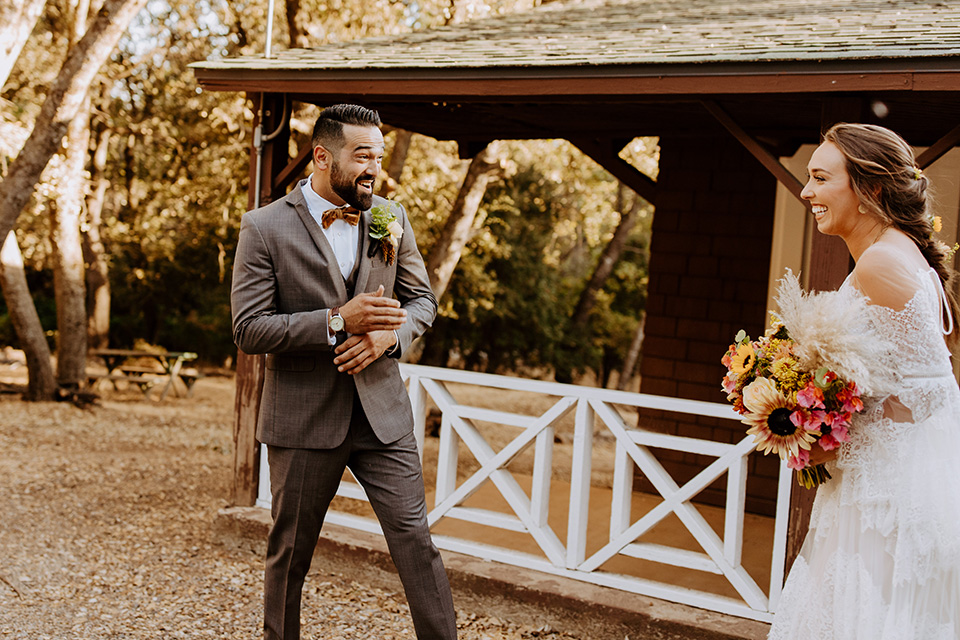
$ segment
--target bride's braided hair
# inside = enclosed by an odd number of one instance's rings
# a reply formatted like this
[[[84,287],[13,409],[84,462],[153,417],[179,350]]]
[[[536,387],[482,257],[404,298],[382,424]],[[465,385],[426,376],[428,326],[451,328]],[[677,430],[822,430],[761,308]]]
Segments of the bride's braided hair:
[[[960,308],[952,283],[955,274],[947,247],[934,238],[933,217],[927,192],[928,180],[917,165],[912,149],[901,137],[889,129],[877,125],[840,123],[833,126],[824,135],[824,140],[833,143],[844,155],[852,189],[868,212],[878,217],[884,224],[894,226],[908,235],[940,278],[948,297],[950,311],[956,320]],[[955,324],[949,340],[955,346],[959,335]]]

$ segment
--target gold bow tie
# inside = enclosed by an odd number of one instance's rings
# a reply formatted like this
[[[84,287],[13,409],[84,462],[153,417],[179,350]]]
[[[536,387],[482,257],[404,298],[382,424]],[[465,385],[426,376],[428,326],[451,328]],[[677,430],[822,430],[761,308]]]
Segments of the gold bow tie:
[[[340,219],[355,227],[358,223],[360,218],[360,212],[355,208],[347,206],[327,210],[323,213],[321,223],[323,228],[327,230],[334,220]]]

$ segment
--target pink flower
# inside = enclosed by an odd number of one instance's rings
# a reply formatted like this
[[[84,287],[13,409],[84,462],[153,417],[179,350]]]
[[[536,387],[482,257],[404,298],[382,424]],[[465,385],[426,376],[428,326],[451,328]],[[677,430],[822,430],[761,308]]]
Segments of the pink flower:
[[[844,443],[849,442],[850,438],[849,439],[848,423],[836,423],[831,430],[831,434],[838,443]]]
[[[823,410],[818,409],[810,412],[810,418],[806,427],[809,430],[815,430],[819,431],[827,419],[827,412]]]
[[[804,389],[800,390],[797,394],[797,400],[799,405],[805,408],[825,408],[823,392],[811,380]]]
[[[809,411],[802,409],[797,409],[791,416],[791,420],[796,426],[800,427],[809,432],[818,433],[823,419],[816,414],[823,414],[823,411]]]
[[[832,431],[821,436],[821,438],[817,441],[820,447],[825,451],[829,451],[834,449],[840,445],[839,441],[835,438],[835,433]]]
[[[722,387],[723,391],[729,394],[735,391],[737,384],[737,377],[731,373],[724,377],[722,383]]]
[[[726,352],[721,361],[722,364],[729,369],[732,363],[732,357],[736,350],[736,345],[731,345],[728,351]]]
[[[790,469],[797,470],[802,470],[808,466],[810,458],[810,452],[801,448],[796,456],[790,454],[787,459],[787,465]]]

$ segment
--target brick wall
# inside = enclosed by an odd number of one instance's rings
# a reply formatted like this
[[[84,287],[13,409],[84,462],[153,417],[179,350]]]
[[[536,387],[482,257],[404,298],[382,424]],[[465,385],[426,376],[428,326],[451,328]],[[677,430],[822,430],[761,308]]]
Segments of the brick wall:
[[[766,318],[766,297],[775,201],[776,180],[731,136],[713,139],[662,138],[656,212],[653,221],[646,322],[641,367],[641,393],[725,403],[719,384],[725,371],[719,360],[740,328],[755,336],[762,332]],[[642,410],[638,420],[642,427],[662,432],[723,442],[735,442],[743,437],[745,426],[732,422]],[[771,513],[776,496],[777,459],[751,455],[747,509],[761,513]],[[664,451],[654,452],[677,482],[682,485],[714,459]],[[705,503],[722,503],[727,476],[723,476],[697,498]],[[638,475],[638,487],[644,488],[645,480]]]

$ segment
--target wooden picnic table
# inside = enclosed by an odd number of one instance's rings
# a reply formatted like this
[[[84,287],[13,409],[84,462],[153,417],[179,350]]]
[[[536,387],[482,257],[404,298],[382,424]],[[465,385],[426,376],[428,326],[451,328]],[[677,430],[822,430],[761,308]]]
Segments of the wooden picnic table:
[[[91,376],[93,383],[106,379],[113,382],[126,381],[139,385],[145,394],[159,381],[167,380],[159,399],[165,399],[172,388],[175,394],[179,394],[175,382],[179,380],[186,390],[186,395],[189,396],[192,390],[192,386],[198,376],[185,374],[182,370],[184,363],[194,360],[199,356],[192,352],[158,352],[128,349],[97,349],[90,352],[91,356],[102,359],[107,369],[107,374]],[[126,366],[125,362],[132,359],[151,359],[159,363],[160,369],[137,366]]]

